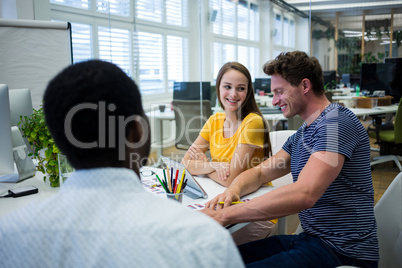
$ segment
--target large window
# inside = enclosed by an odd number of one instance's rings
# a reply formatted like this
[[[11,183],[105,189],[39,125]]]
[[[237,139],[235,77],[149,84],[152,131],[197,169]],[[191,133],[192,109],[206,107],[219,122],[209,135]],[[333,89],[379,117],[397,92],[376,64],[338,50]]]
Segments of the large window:
[[[213,53],[213,75],[215,79],[218,72],[222,65],[229,61],[238,61],[248,68],[253,78],[258,73],[256,69],[259,68],[259,24],[259,10],[258,5],[251,1],[243,0],[236,1],[226,0],[210,0],[209,5],[211,12],[211,26],[210,30],[214,34]]]
[[[274,21],[274,30],[273,35],[274,45],[279,46],[287,48],[294,48],[295,46],[295,25],[294,20],[279,12],[275,12]]]
[[[73,63],[95,58],[108,61],[116,64],[138,83],[142,93],[151,96],[168,93],[173,85],[173,81],[184,81],[188,76],[188,9],[187,0],[139,0],[135,1],[125,0],[50,0],[51,6],[51,15],[54,20],[65,20],[71,22],[72,28]]]

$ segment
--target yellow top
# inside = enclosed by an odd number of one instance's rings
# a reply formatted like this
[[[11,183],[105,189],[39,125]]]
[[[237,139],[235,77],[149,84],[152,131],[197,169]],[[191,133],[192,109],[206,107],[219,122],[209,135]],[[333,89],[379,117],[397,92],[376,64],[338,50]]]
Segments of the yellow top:
[[[247,164],[245,170],[258,165],[264,160],[264,152],[263,148],[264,142],[264,124],[262,118],[257,114],[251,113],[244,118],[236,132],[229,138],[224,138],[223,133],[223,125],[226,117],[225,113],[216,113],[209,118],[200,133],[201,136],[209,142],[212,161],[217,162],[231,162],[235,151],[239,144],[249,144],[257,147],[249,161],[245,162],[245,159],[234,159],[240,164]],[[273,185],[270,183],[266,185]]]

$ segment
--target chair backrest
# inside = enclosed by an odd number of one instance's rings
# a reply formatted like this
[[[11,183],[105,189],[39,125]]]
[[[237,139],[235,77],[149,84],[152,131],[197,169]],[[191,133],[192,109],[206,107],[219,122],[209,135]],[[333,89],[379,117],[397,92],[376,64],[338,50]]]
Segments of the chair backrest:
[[[205,123],[212,114],[211,104],[209,100],[202,100],[202,117],[201,114],[201,108],[199,100],[174,100],[172,101],[175,117],[176,132],[175,143],[176,148],[181,149],[188,149],[198,136],[200,131]]]
[[[278,131],[270,131],[270,138],[272,149],[272,153],[274,154],[278,152],[282,147],[288,138],[296,132],[296,130],[280,130]]]
[[[402,267],[402,172],[400,172],[389,186],[375,207],[374,210],[377,223],[377,233],[378,237],[380,258],[379,267]]]
[[[397,144],[401,144],[402,142],[402,99],[401,97],[399,104],[397,112],[396,112],[394,125],[395,143]]]

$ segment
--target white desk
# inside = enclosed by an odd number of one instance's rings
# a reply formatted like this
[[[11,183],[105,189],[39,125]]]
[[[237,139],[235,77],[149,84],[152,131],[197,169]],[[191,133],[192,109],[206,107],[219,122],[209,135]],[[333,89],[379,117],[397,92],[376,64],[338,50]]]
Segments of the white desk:
[[[397,109],[398,109],[398,105],[394,104],[393,105],[385,106],[379,106],[376,108],[371,109],[367,108],[350,108],[350,109],[356,116],[360,116],[369,115],[367,116],[374,115],[383,114],[396,113]]]
[[[30,202],[37,200],[40,200],[48,198],[59,191],[58,186],[57,188],[51,187],[48,181],[46,182],[43,181],[43,174],[37,171],[35,177],[30,178],[25,180],[18,183],[1,183],[1,189],[10,189],[15,187],[19,187],[28,185],[32,185],[38,188],[38,194],[36,194],[15,198],[10,197],[8,198],[0,198],[0,217],[5,215],[14,210],[18,208],[26,205]],[[8,192],[0,191],[1,195],[4,195]]]
[[[43,174],[39,172],[33,177],[18,183],[3,184],[0,185],[9,189],[27,185],[33,185],[38,188],[39,192],[36,194],[15,198],[0,198],[0,217],[5,215],[34,201],[43,200],[50,197],[58,192],[60,188],[59,187],[55,188],[51,187],[48,182],[43,182]],[[204,204],[219,194],[223,192],[226,188],[206,177],[196,176],[197,183],[198,182],[208,194],[208,199],[192,199],[184,195],[182,205]],[[279,187],[280,186],[264,186],[257,191],[243,197],[242,199],[251,199],[271,191]],[[283,218],[278,221],[279,232],[284,232],[285,218]],[[290,174],[289,174],[281,178],[283,184],[285,178],[285,184],[291,183],[292,179]],[[230,227],[230,232],[234,232],[246,225],[246,224],[239,224],[231,228]],[[158,194],[157,197],[167,199],[164,194]],[[7,193],[3,193],[0,195],[4,195]]]

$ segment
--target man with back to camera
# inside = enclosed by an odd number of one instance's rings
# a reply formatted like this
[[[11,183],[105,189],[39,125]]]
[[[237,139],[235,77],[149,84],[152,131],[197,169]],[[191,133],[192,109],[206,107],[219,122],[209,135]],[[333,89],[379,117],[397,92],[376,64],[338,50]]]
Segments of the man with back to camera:
[[[97,60],[92,60],[67,67],[49,83],[44,96],[44,111],[47,124],[56,144],[76,170],[67,180],[56,194],[42,201],[31,204],[0,219],[0,260],[4,267],[170,267],[244,267],[243,263],[229,233],[214,221],[201,213],[195,212],[172,201],[156,197],[144,189],[139,178],[139,168],[146,163],[150,147],[150,131],[147,119],[143,111],[140,93],[134,81],[115,65]]]
[[[241,222],[268,220],[298,213],[304,232],[298,235],[280,235],[241,245],[239,250],[247,267],[334,267],[342,265],[352,265],[360,267],[377,267],[378,259],[378,245],[374,212],[374,193],[372,183],[370,164],[370,145],[366,130],[352,112],[336,103],[331,104],[324,95],[322,69],[317,59],[299,51],[280,54],[276,59],[268,62],[263,67],[266,74],[271,76],[271,89],[274,95],[272,104],[280,107],[285,117],[299,116],[306,122],[285,143],[279,152],[259,165],[240,174],[225,192],[211,200],[203,212],[209,215],[223,225]],[[281,187],[245,203],[230,206],[232,201],[237,201],[243,196],[254,191],[264,184],[285,175],[291,171],[294,183]],[[217,206],[217,202],[224,202],[224,206]]]

